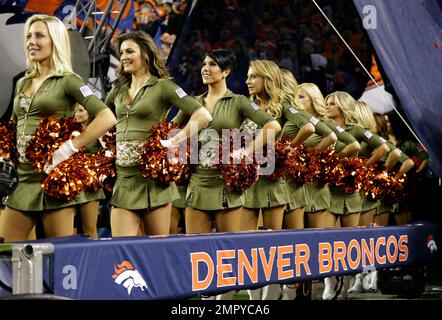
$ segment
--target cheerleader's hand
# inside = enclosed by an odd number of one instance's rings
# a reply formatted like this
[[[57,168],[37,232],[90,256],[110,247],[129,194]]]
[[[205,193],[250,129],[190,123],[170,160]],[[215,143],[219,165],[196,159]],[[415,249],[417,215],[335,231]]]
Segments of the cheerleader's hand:
[[[60,146],[60,148],[55,151],[52,157],[52,161],[50,165],[48,162],[45,163],[44,168],[45,173],[48,174],[54,169],[57,165],[66,160],[75,153],[79,151],[79,149],[75,148],[71,139],[69,139]]]

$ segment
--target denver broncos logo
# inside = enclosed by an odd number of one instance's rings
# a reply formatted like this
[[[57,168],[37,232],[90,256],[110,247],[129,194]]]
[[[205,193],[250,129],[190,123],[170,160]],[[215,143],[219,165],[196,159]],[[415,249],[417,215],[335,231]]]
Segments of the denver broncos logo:
[[[118,285],[123,285],[127,290],[129,295],[130,295],[133,287],[137,287],[144,291],[147,289],[147,285],[145,281],[138,271],[133,268],[132,264],[128,261],[124,261],[120,264],[116,264],[114,267],[115,273],[111,276]]]

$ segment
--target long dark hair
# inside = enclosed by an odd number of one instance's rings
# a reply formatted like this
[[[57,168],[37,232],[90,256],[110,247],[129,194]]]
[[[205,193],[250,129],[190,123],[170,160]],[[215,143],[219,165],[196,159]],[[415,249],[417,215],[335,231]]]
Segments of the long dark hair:
[[[206,57],[207,56],[213,59],[218,65],[221,69],[222,71],[229,70],[231,71],[227,77],[228,77],[233,73],[236,67],[236,56],[234,52],[228,49],[217,49],[215,50],[211,50],[206,53]]]
[[[141,53],[144,58],[149,71],[151,74],[159,78],[166,79],[170,79],[170,75],[165,63],[165,61],[162,57],[159,49],[152,37],[143,31],[135,31],[133,32],[125,33],[118,38],[117,51],[119,54],[122,43],[127,40],[131,40],[138,44],[139,48],[140,46]],[[130,84],[131,80],[131,74],[125,72],[121,63],[116,70],[117,77],[116,86],[119,90],[124,85]]]

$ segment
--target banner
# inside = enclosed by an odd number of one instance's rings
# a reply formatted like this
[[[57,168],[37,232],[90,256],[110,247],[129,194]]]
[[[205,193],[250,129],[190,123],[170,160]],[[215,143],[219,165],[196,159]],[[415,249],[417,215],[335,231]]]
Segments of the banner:
[[[269,283],[281,283],[323,278],[327,276],[341,274],[352,274],[377,268],[428,263],[434,259],[441,233],[441,226],[432,224],[417,224],[398,227],[373,227],[268,231],[148,237],[114,238],[93,240],[78,236],[50,239],[55,246],[53,280],[46,277],[47,283],[54,283],[54,294],[84,300],[107,299],[129,300],[134,299],[181,299],[203,294],[214,294],[218,292],[263,286]]]
[[[442,87],[442,3],[438,0],[353,0],[356,6],[365,28],[375,48],[382,65],[399,97],[407,116],[419,137],[428,150],[430,158],[430,167],[435,175],[442,176],[442,126]]]

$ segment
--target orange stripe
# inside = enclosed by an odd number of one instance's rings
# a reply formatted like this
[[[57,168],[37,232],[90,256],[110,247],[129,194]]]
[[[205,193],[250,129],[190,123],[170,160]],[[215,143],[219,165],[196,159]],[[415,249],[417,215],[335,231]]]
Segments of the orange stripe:
[[[43,1],[39,0],[29,0],[26,5],[24,9],[25,12],[36,12],[49,14],[53,15],[57,9],[63,2],[63,0],[47,0]]]

